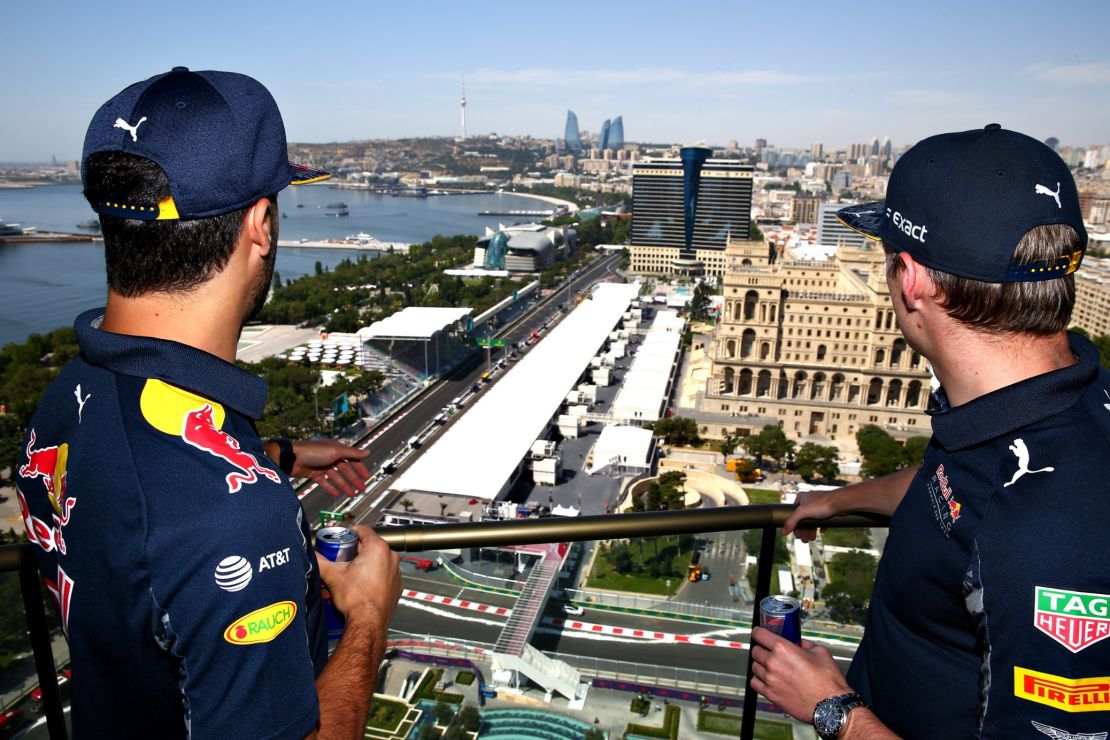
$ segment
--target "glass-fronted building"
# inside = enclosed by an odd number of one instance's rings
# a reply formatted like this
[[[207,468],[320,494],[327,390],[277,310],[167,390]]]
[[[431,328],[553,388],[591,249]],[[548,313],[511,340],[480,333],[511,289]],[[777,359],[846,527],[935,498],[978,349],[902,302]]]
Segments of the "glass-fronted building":
[[[618,115],[612,121],[609,131],[607,143],[609,149],[618,150],[623,149],[624,143],[624,133],[622,116]]]
[[[701,164],[690,247],[693,256],[686,250],[684,176],[683,162],[678,159],[649,159],[633,165],[631,248],[632,270],[647,273],[675,274],[674,261],[682,259],[695,259],[703,263],[705,274],[723,274],[724,252],[729,236],[735,241],[747,239],[750,231],[753,176],[754,166],[739,164],[731,160],[707,159]]]
[[[582,150],[582,144],[579,129],[577,116],[572,110],[568,110],[567,115],[564,138],[567,151],[577,152]]]

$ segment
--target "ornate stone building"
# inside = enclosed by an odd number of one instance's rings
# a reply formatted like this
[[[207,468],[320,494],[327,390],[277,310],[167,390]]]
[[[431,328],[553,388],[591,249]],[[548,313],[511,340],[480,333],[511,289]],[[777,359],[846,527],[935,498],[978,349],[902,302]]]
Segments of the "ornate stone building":
[[[741,433],[758,432],[764,424],[777,422],[792,439],[814,436],[836,442],[844,449],[853,449],[856,429],[865,424],[878,424],[900,439],[931,433],[925,410],[929,400],[930,376],[923,358],[909,348],[899,332],[883,272],[882,250],[871,247],[841,247],[836,258],[825,262],[780,260],[777,264],[768,264],[766,246],[754,242],[730,242],[726,250],[722,318],[711,346],[711,373],[699,404],[699,421],[710,435],[740,428]]]

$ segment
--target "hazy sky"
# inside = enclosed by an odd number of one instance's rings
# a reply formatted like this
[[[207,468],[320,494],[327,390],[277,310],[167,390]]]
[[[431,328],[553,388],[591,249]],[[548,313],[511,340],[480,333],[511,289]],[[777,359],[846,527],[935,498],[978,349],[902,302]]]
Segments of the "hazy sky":
[[[603,119],[623,113],[626,140],[752,144],[759,136],[778,146],[801,147],[822,140],[827,148],[889,135],[897,147],[933,133],[980,127],[993,120],[1041,139],[1054,135],[1067,145],[1110,143],[1110,1],[1040,2],[765,2],[479,2],[246,2],[197,0],[185,3],[4,0],[0,10],[4,30],[0,53],[0,162],[78,159],[87,122],[98,105],[127,85],[176,66],[246,72],[269,86],[283,111],[291,142],[459,134],[459,86],[466,77],[468,131],[561,137],[567,108],[576,110],[582,128],[597,132]]]

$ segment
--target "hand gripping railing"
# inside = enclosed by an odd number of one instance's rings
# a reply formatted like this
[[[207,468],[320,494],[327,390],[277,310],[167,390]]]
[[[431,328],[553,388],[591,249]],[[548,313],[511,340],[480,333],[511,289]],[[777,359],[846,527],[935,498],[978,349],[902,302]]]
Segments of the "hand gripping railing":
[[[758,626],[760,600],[769,594],[773,565],[775,530],[782,525],[794,509],[794,505],[760,505],[576,517],[489,521],[470,523],[375,528],[375,532],[395,551],[413,551],[598,540],[735,530],[761,529],[762,533],[752,625]],[[30,545],[0,545],[0,572],[18,572],[39,681],[42,693],[50,737],[64,740],[67,736],[40,587]],[[850,514],[819,521],[804,520],[798,528],[837,527],[885,527],[890,519],[874,514]],[[741,738],[751,740],[754,730],[756,695],[751,686],[751,656],[749,652]]]

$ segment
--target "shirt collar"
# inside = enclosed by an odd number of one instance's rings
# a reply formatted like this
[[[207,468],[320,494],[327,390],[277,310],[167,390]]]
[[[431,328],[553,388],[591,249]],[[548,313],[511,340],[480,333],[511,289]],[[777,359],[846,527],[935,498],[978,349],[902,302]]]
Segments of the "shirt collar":
[[[260,419],[266,401],[267,383],[260,377],[199,349],[170,340],[113,333],[99,329],[105,310],[101,308],[87,311],[78,316],[74,326],[83,357],[90,363],[129,376],[159,379],[230,407],[252,419]]]
[[[1072,332],[1067,333],[1070,349],[1078,358],[1078,362],[1065,368],[1035,376],[979,397],[967,403],[940,411],[931,417],[934,436],[944,449],[951,451],[974,446],[1037,422],[1061,412],[1078,402],[1087,386],[1098,375],[1099,351],[1086,339]]]

